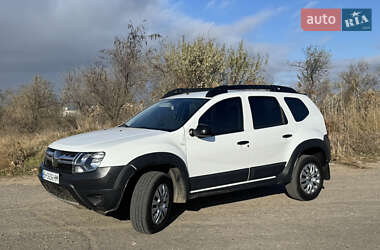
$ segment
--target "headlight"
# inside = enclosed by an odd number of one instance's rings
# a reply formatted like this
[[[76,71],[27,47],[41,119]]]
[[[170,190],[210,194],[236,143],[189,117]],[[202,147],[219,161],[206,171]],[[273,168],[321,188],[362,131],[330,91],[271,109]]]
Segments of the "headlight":
[[[49,158],[53,157],[54,153],[54,152],[51,148],[47,148],[46,152],[46,156],[50,157]]]
[[[95,170],[99,167],[101,162],[105,156],[105,152],[98,152],[96,153],[82,153],[78,155],[74,161],[74,165],[73,172],[76,173],[90,172]]]

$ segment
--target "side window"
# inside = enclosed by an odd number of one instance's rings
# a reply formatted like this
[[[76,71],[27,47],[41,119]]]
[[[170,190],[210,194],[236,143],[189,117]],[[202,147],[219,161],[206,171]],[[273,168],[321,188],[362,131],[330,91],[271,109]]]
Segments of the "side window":
[[[239,132],[243,131],[243,122],[242,105],[241,100],[238,96],[234,98],[231,98],[223,100],[215,104],[210,108],[200,117],[199,122],[201,124],[207,124],[211,129],[214,135],[218,135]]]
[[[256,97],[249,97],[249,101],[253,120],[253,124],[255,129],[259,129],[287,124],[287,120],[285,115],[276,98],[272,97],[262,96],[258,96]]]
[[[308,116],[309,112],[307,108],[303,102],[299,99],[297,98],[285,97],[284,99],[290,110],[295,120],[296,121],[298,122],[303,120]]]

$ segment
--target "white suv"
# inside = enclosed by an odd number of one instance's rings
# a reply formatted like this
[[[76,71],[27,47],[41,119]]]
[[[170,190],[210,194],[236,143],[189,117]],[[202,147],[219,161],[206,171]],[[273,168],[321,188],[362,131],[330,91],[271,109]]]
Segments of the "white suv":
[[[288,196],[300,200],[311,200],[317,197],[323,186],[323,181],[330,179],[329,163],[330,159],[330,147],[324,120],[316,105],[306,96],[288,87],[269,85],[239,85],[237,86],[222,86],[210,89],[177,89],[169,92],[157,103],[143,111],[127,122],[115,128],[76,135],[56,141],[48,147],[44,161],[41,165],[39,175],[40,181],[47,190],[65,201],[78,203],[96,211],[106,214],[119,208],[122,200],[129,204],[131,222],[138,232],[153,233],[162,229],[167,225],[173,202],[184,203],[196,197],[260,186],[277,184],[285,185]]]

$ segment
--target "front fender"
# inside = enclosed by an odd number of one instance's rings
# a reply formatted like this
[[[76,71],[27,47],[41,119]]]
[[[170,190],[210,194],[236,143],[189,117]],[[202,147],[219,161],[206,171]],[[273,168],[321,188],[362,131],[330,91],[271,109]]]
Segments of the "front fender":
[[[174,154],[166,152],[154,152],[156,153],[151,153],[140,156],[131,161],[128,165],[135,168],[137,174],[142,173],[153,170],[163,171],[167,171],[171,178],[173,183],[174,189],[174,201],[179,202],[187,202],[188,196],[190,189],[189,176],[187,168],[185,162],[181,158]]]

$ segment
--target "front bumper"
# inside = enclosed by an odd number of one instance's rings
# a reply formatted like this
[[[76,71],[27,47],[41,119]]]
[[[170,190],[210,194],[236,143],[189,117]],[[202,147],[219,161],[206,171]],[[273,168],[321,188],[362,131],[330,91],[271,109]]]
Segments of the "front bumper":
[[[119,207],[124,190],[127,185],[129,180],[134,175],[135,169],[129,166],[123,166],[105,167],[99,168],[92,172],[77,174],[71,174],[47,168],[41,163],[38,176],[43,186],[48,192],[65,201],[71,203],[79,204],[88,208],[104,214],[115,210]],[[45,169],[59,174],[59,184],[52,183],[42,179],[42,170]]]

